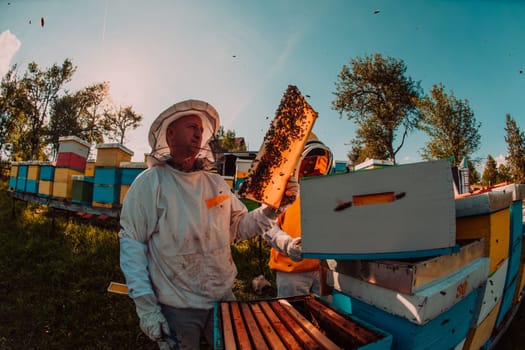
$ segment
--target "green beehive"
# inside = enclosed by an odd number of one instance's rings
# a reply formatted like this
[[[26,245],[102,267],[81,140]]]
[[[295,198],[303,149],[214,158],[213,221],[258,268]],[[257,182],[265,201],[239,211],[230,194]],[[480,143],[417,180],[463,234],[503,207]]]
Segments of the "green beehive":
[[[71,202],[79,204],[91,205],[92,200],[93,196],[93,177],[81,175],[72,175],[72,183]]]

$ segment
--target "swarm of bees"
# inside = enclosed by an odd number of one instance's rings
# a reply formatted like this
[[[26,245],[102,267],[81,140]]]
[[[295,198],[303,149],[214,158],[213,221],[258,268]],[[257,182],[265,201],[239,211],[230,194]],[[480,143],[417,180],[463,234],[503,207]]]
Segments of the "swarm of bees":
[[[317,114],[306,101],[296,86],[289,85],[281,100],[273,120],[266,134],[261,148],[250,169],[248,177],[239,191],[239,195],[274,207],[278,206],[287,181],[291,175],[316,118]]]

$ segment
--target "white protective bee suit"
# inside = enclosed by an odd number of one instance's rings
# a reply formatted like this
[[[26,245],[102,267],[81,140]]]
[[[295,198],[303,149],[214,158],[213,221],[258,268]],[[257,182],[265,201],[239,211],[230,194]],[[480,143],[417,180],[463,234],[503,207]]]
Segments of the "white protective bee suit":
[[[196,100],[188,100],[174,105],[159,115],[150,128],[149,142],[152,148],[151,157],[148,161],[150,167],[137,177],[127,192],[121,212],[120,249],[120,264],[126,280],[130,297],[135,300],[143,331],[151,338],[160,341],[163,337],[157,323],[166,324],[156,303],[179,309],[212,309],[215,302],[233,296],[232,287],[237,271],[231,255],[230,245],[236,241],[261,235],[275,224],[277,215],[271,215],[262,207],[249,212],[245,206],[231,191],[229,186],[220,175],[204,170],[186,172],[178,170],[166,163],[170,152],[166,142],[166,129],[175,119],[188,115],[197,115],[201,117],[204,129],[201,147],[203,151],[196,158],[204,158],[210,155],[208,143],[219,127],[219,117],[214,108],[205,102]],[[150,301],[138,303],[146,295]],[[160,318],[151,320],[152,313]],[[163,328],[165,334],[170,331]]]

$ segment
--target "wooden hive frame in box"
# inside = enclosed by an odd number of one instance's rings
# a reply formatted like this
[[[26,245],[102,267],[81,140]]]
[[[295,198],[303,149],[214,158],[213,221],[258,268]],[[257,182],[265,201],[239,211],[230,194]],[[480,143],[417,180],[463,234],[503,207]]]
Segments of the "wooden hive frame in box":
[[[293,173],[310,132],[318,115],[304,99],[297,87],[289,85],[281,101],[271,125],[265,137],[262,145],[249,171],[249,175],[239,191],[240,196],[265,204],[274,208],[278,208],[288,180]]]
[[[227,301],[218,303],[216,307],[215,348],[228,350],[239,349],[358,349],[368,344],[382,342],[389,348],[391,340],[390,336],[370,328],[359,322],[336,311],[312,295],[294,297],[278,299],[247,301]]]

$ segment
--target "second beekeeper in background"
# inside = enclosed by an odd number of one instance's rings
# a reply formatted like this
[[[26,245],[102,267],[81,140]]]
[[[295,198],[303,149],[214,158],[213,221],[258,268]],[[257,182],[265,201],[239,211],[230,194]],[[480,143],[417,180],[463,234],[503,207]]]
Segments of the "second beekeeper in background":
[[[277,297],[286,297],[313,293],[320,294],[320,278],[319,274],[320,260],[316,259],[301,259],[301,228],[300,205],[300,195],[295,202],[279,217],[277,225],[263,235],[272,247],[270,254],[269,267],[276,271]],[[332,170],[333,158],[331,150],[320,141],[312,132],[299,159],[295,174],[296,178],[327,175]]]

